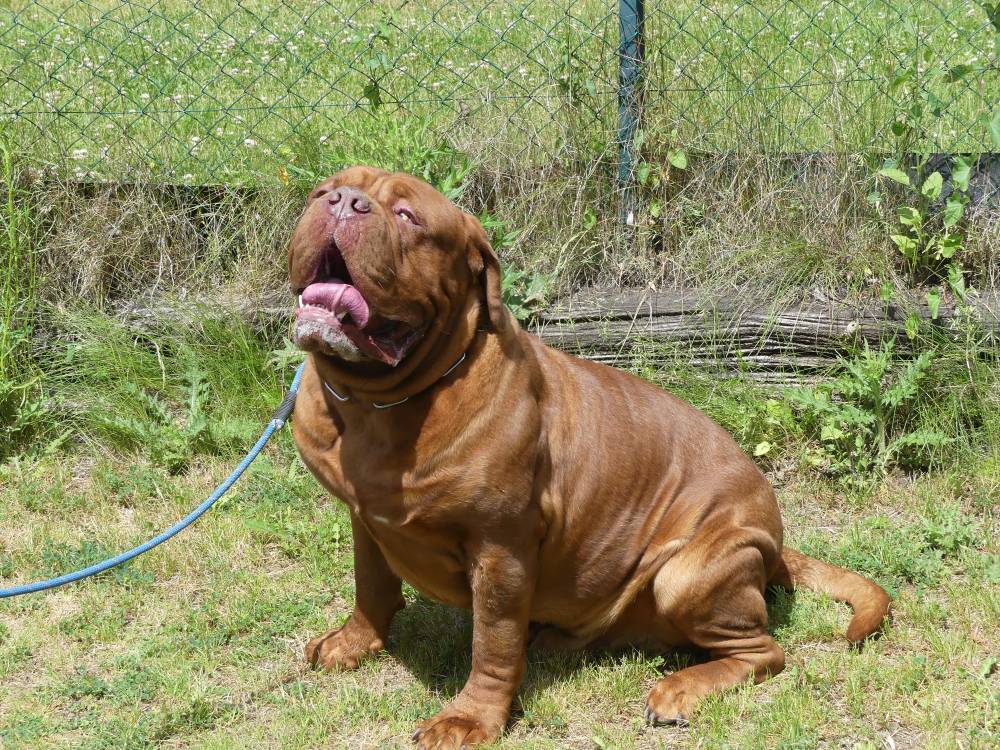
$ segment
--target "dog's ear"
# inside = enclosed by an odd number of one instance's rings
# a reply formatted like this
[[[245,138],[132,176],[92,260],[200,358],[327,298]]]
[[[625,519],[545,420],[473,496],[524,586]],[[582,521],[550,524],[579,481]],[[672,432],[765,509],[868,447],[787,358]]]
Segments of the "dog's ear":
[[[499,260],[489,242],[485,231],[478,219],[466,213],[468,244],[467,250],[470,269],[485,291],[485,297],[489,318],[495,330],[501,332],[507,327],[507,312],[502,301],[501,284],[502,276]]]

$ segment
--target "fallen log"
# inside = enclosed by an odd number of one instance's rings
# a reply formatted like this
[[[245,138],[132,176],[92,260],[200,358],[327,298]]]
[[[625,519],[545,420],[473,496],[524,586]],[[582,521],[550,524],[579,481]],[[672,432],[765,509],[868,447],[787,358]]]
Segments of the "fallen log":
[[[677,352],[688,362],[739,372],[760,381],[775,382],[816,378],[866,342],[873,346],[895,337],[900,353],[910,348],[905,325],[911,309],[916,309],[925,324],[924,329],[946,338],[965,337],[970,330],[982,340],[1000,342],[1000,292],[980,296],[965,305],[943,302],[934,321],[926,305],[901,307],[875,304],[855,306],[832,300],[808,299],[792,305],[755,305],[734,298],[712,299],[690,290],[617,289],[604,291],[586,290],[555,302],[526,327],[550,345],[574,355],[617,366],[626,366],[641,355],[654,360]],[[276,293],[250,297],[225,297],[220,299],[135,305],[120,309],[122,320],[134,329],[154,336],[156,330],[195,325],[206,320],[235,317],[276,338],[288,331],[292,302],[288,294]]]
[[[978,337],[1000,341],[1000,294],[983,295],[965,305],[942,304],[934,321],[926,306],[849,305],[831,300],[806,300],[793,305],[751,305],[737,299],[708,299],[689,291],[631,289],[581,292],[539,315],[533,329],[546,343],[569,353],[610,364],[622,364],[641,352],[655,357],[657,348],[679,350],[692,360],[741,371],[757,379],[773,381],[818,375],[865,342],[875,346],[888,339],[896,338],[900,352],[909,348],[905,322],[914,308],[929,331],[945,337],[965,336],[969,325]]]

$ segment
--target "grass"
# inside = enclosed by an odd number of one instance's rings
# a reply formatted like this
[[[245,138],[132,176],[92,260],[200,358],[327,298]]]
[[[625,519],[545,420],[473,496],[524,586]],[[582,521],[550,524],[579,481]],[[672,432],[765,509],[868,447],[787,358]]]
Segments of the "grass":
[[[433,713],[461,688],[470,666],[470,616],[406,592],[408,605],[393,626],[388,652],[352,673],[334,675],[309,672],[300,656],[306,639],[346,618],[354,596],[348,513],[301,466],[287,431],[281,433],[234,491],[185,535],[111,574],[48,594],[0,601],[0,740],[5,748],[198,748],[407,747],[413,724]],[[810,592],[774,593],[770,607],[772,630],[788,655],[788,669],[772,681],[710,700],[687,729],[646,729],[640,720],[645,693],[660,672],[688,664],[694,654],[624,652],[551,656],[533,653],[511,726],[499,748],[747,748],[884,747],[890,737],[899,748],[989,748],[1000,739],[995,667],[1000,647],[1000,549],[994,505],[1000,493],[1000,406],[992,389],[983,389],[981,422],[936,470],[922,474],[894,474],[865,488],[846,487],[799,462],[803,436],[786,432],[781,453],[765,459],[779,494],[791,545],[872,576],[895,595],[895,617],[884,637],[855,653],[842,640],[848,608]],[[81,566],[146,539],[187,512],[228,472],[276,402],[291,366],[277,366],[268,341],[234,324],[193,325],[152,340],[129,334],[101,315],[68,312],[58,345],[73,350],[64,370],[54,369],[49,387],[75,437],[55,454],[16,457],[0,469],[0,577],[7,581],[39,578]],[[758,407],[772,394],[745,380],[721,382],[715,374],[686,367],[682,357],[649,356],[634,362],[635,371],[675,391],[716,417],[749,449],[760,439]],[[106,426],[134,419],[185,435],[194,410],[231,429],[235,441],[207,445],[191,438],[182,466],[157,453],[156,439],[138,444]],[[194,396],[183,380],[190,371],[202,372],[208,389]],[[147,399],[159,398],[166,416],[149,415]],[[951,388],[948,373],[937,387]]]
[[[125,164],[171,182],[272,181],[326,150],[330,159],[348,141],[378,126],[380,108],[412,123],[429,122],[438,133],[452,131],[461,151],[488,133],[489,147],[524,162],[526,150],[541,154],[564,151],[569,142],[588,145],[592,158],[615,148],[618,22],[608,4],[590,0],[567,7],[544,0],[511,0],[474,9],[458,2],[329,4],[215,1],[152,3],[18,1],[0,20],[0,64],[11,73],[0,91],[2,110],[12,115],[17,135],[44,164],[66,159],[79,175],[113,178]],[[647,25],[650,100],[649,127],[692,150],[729,151],[744,143],[761,150],[795,151],[885,149],[891,142],[888,125],[911,101],[908,87],[889,88],[890,81],[921,60],[916,82],[929,87],[931,66],[971,65],[977,74],[964,86],[936,91],[949,106],[924,143],[933,150],[980,151],[987,141],[978,120],[991,106],[999,75],[989,60],[994,38],[985,10],[958,0],[853,0],[809,6],[762,0],[751,5],[687,1],[649,10]]]
[[[38,301],[37,295],[36,248],[33,242],[33,214],[25,205],[23,192],[18,184],[18,163],[13,150],[0,134],[0,457],[14,444],[29,437],[41,417],[42,410],[37,397],[40,378],[32,361],[31,337]]]

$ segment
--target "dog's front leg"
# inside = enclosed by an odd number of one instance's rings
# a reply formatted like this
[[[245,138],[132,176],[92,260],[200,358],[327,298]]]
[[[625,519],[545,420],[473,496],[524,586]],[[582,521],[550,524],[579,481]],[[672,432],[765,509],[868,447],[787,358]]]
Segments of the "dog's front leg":
[[[535,578],[537,547],[522,554],[507,547],[485,544],[476,551],[470,576],[473,617],[472,669],[468,680],[460,693],[442,712],[422,723],[413,737],[421,750],[455,750],[491,742],[501,734],[509,716],[511,703],[524,674],[526,663],[526,641],[530,608]]]
[[[342,627],[329,631],[309,641],[305,649],[306,660],[314,666],[331,670],[355,668],[365,658],[382,650],[387,638],[389,626],[395,613],[404,606],[400,579],[390,568],[377,544],[359,520],[351,513],[354,550],[354,569],[356,588],[356,599],[354,611]]]

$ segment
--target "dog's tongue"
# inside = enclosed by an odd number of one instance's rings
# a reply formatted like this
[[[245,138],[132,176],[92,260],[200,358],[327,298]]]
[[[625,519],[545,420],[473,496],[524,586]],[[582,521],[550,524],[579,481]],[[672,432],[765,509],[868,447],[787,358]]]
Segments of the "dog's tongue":
[[[314,283],[305,288],[302,294],[302,300],[304,304],[321,306],[339,316],[342,312],[350,314],[353,323],[358,329],[362,329],[367,325],[370,313],[368,305],[359,291],[353,286],[340,281],[335,281]]]

